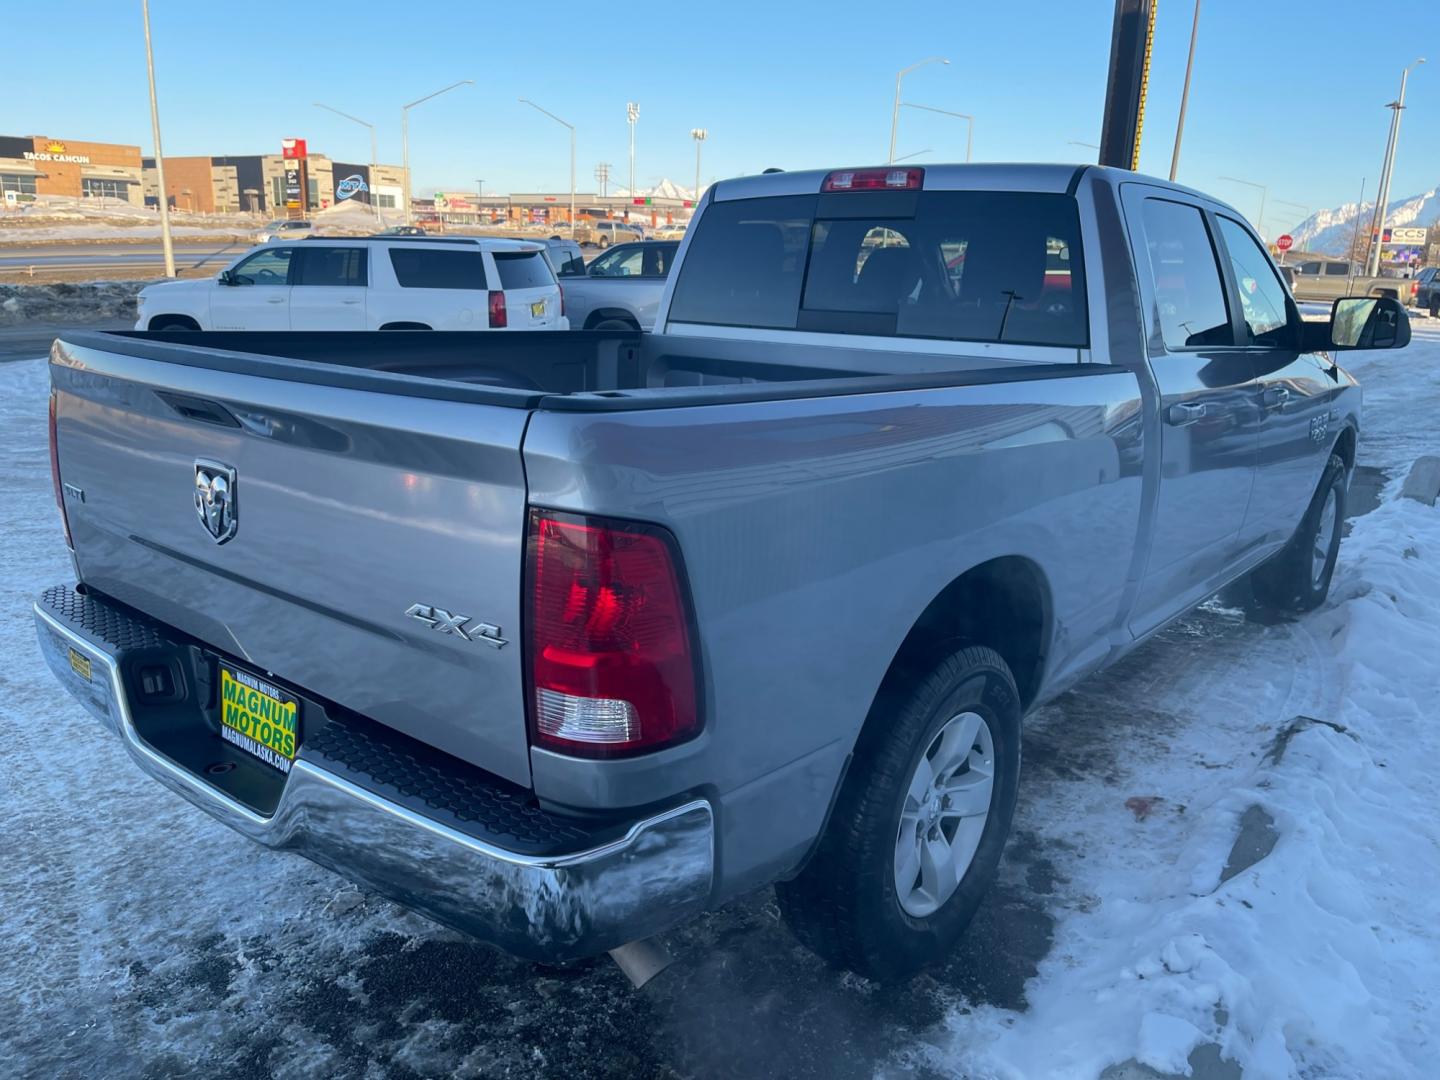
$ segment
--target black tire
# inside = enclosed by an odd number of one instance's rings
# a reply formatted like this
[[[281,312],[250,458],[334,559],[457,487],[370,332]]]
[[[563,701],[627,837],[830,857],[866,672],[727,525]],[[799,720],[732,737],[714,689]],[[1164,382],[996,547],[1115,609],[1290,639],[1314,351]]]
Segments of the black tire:
[[[1252,582],[1255,598],[1266,607],[1280,611],[1303,613],[1318,607],[1326,599],[1334,571],[1343,530],[1347,498],[1346,467],[1342,457],[1331,455],[1320,483],[1294,536],[1282,551],[1254,572]],[[1316,555],[1322,526],[1329,531],[1323,543],[1325,556],[1318,573]],[[1327,502],[1333,496],[1335,501],[1332,528],[1325,513]]]
[[[1440,296],[1432,292],[1429,298],[1428,309],[1428,314],[1430,318],[1440,317]]]
[[[183,316],[157,316],[150,321],[148,329],[153,332],[200,332],[200,327],[193,319]]]
[[[878,702],[863,730],[829,824],[810,862],[795,879],[775,886],[780,913],[800,941],[832,965],[883,981],[899,980],[945,959],[971,920],[993,880],[1014,814],[1020,762],[1020,699],[1011,671],[998,653],[986,647],[966,647],[944,658],[923,678]],[[994,779],[988,815],[975,853],[953,894],[927,917],[915,917],[902,908],[896,882],[895,857],[906,791],[922,756],[949,719],[965,712],[979,713],[989,730],[994,745]]]

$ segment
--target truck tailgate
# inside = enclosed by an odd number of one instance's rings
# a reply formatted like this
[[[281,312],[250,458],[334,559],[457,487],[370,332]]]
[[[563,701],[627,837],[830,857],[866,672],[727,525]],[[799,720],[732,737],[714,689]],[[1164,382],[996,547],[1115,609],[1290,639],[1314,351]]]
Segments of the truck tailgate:
[[[171,625],[258,671],[337,703],[518,783],[530,784],[518,634],[526,495],[520,448],[529,413],[523,408],[415,397],[182,364],[57,343],[50,368],[56,393],[58,450],[78,568],[85,584]],[[234,469],[234,534],[217,540],[196,508],[197,471]]]

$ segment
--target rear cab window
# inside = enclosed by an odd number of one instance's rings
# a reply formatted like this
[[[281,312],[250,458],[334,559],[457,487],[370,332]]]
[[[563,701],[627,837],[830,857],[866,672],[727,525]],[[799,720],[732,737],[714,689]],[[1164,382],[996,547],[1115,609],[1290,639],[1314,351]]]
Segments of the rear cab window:
[[[550,266],[539,250],[526,252],[492,252],[500,282],[500,287],[505,290],[541,288],[555,286],[555,276]]]
[[[298,267],[293,276],[293,284],[300,286],[365,286],[367,282],[367,250],[358,247],[306,247],[299,250]]]
[[[486,290],[488,286],[483,254],[478,248],[465,250],[416,247],[392,247],[388,254],[399,286],[407,288],[465,289]]]
[[[1078,208],[1073,196],[1032,192],[909,191],[836,193],[717,202],[700,219],[676,283],[669,316],[675,322],[939,340],[1073,347],[1088,346],[1088,321]]]

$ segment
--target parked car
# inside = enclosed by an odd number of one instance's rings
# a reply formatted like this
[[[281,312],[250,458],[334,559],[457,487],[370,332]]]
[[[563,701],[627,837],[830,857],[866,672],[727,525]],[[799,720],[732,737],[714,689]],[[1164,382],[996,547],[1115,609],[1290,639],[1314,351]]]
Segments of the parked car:
[[[588,266],[583,277],[566,279],[566,303],[571,325],[581,329],[649,329],[653,327],[668,273],[679,247],[676,241],[644,241],[616,246],[595,258]]]
[[[1289,264],[1278,264],[1276,268],[1286,287],[1290,291],[1293,297],[1296,281],[1296,275],[1294,266]]]
[[[580,244],[605,249],[617,243],[642,240],[643,234],[640,228],[621,221],[599,220],[576,223],[575,238]]]
[[[316,228],[312,222],[300,220],[281,219],[271,222],[256,234],[255,239],[257,243],[265,243],[275,240],[295,240],[304,238],[314,234]]]
[[[247,253],[213,278],[184,279],[149,285],[138,294],[136,329],[177,331],[270,330],[549,330],[565,328],[562,296],[541,245],[524,241],[484,238],[407,237],[315,238],[296,243],[272,242]]]
[[[1412,306],[1426,310],[1432,319],[1440,315],[1440,279],[1440,267],[1427,267],[1419,272],[1415,280],[1416,290]]]
[[[568,278],[586,275],[586,265],[583,253],[577,242],[556,237],[551,237],[545,243],[545,254],[557,278]]]
[[[780,173],[717,182],[668,282],[653,334],[422,335],[66,333],[51,351],[50,433],[55,493],[79,583],[46,589],[33,606],[42,654],[58,679],[120,739],[140,770],[258,843],[304,855],[376,891],[515,953],[553,963],[619,948],[774,881],[781,915],[807,945],[836,965],[888,979],[945,959],[994,879],[1019,792],[1021,718],[1241,576],[1273,608],[1303,613],[1324,601],[1335,566],[1360,420],[1360,387],[1332,356],[1409,342],[1407,314],[1393,298],[1341,298],[1326,322],[1303,322],[1259,238],[1235,209],[1190,190],[1120,170],[1039,165],[960,165]],[[466,247],[368,242],[339,250],[405,258],[426,283],[452,280],[426,253],[475,254]],[[170,854],[205,875],[207,860],[180,847]],[[491,260],[527,250],[481,249],[488,288]]]
[[[374,234],[381,237],[392,236],[427,236],[426,230],[420,226],[410,225],[398,225],[385,228]]]
[[[1363,268],[1346,261],[1331,261],[1311,260],[1295,266],[1294,294],[1299,301],[1330,301],[1343,296],[1386,296],[1395,298],[1406,304],[1413,304],[1416,292],[1415,280],[1380,275],[1373,277],[1366,275]]]
[[[683,240],[687,227],[687,222],[678,221],[673,223],[661,226],[653,233],[653,239],[660,240]]]

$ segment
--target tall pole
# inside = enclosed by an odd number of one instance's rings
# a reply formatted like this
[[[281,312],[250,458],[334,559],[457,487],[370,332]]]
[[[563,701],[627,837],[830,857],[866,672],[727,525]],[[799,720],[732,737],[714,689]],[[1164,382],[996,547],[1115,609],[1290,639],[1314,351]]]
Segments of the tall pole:
[[[708,135],[707,129],[701,128],[692,129],[691,133],[696,145],[696,165],[695,184],[692,204],[692,208],[698,205],[700,190],[701,164],[701,148]]]
[[[374,190],[378,156],[375,125],[326,104],[314,102],[314,106],[333,113],[369,129],[371,149],[370,160],[370,178],[368,194],[372,211],[378,223],[380,219],[380,213]]]
[[[1185,73],[1169,178],[1172,183],[1176,179],[1191,82],[1198,30],[1201,0],[1195,0],[1194,13]]]
[[[639,104],[634,102],[627,102],[627,120],[629,127],[629,195],[633,202],[635,194],[635,130],[639,114]],[[628,219],[628,209],[626,215]]]
[[[1424,58],[1419,58],[1403,71],[1398,99],[1386,106],[1393,111],[1385,158],[1378,189],[1376,207],[1373,218],[1372,238],[1367,267],[1367,276],[1378,276],[1383,243],[1383,232],[1394,160],[1398,142],[1401,114],[1405,107],[1404,103],[1409,73],[1415,67],[1426,62]]]
[[[942,57],[931,57],[904,68],[897,72],[892,117],[888,162],[893,164],[895,160],[896,142],[903,77],[910,72],[932,63],[940,63],[944,65],[949,65],[950,61]]]
[[[570,137],[570,216],[569,227],[572,240],[575,234],[576,177],[575,172],[576,154],[575,127],[527,98],[519,98],[520,102],[528,105],[569,129]]]
[[[962,119],[967,122],[967,145],[965,161],[970,163],[973,145],[973,135],[974,117],[970,115],[941,109],[925,105],[903,102],[902,106],[936,113]],[[894,158],[892,150],[891,163],[895,163],[898,159]],[[915,155],[907,155],[908,158]]]
[[[176,272],[165,177],[163,152],[156,91],[148,0],[142,0],[142,4],[150,105],[157,180],[159,191],[158,204],[160,215],[165,276],[171,278],[176,277]]]
[[[410,109],[426,101],[464,85],[474,85],[474,80],[464,79],[402,106],[402,166],[405,174],[404,183],[405,222],[410,225],[413,219],[411,203],[412,186],[410,169],[408,143],[408,113]]]
[[[1265,238],[1263,221],[1268,190],[1267,186],[1249,180],[1221,175],[1220,179],[1256,188],[1261,191],[1261,197],[1259,215],[1254,221],[1257,231]]]

